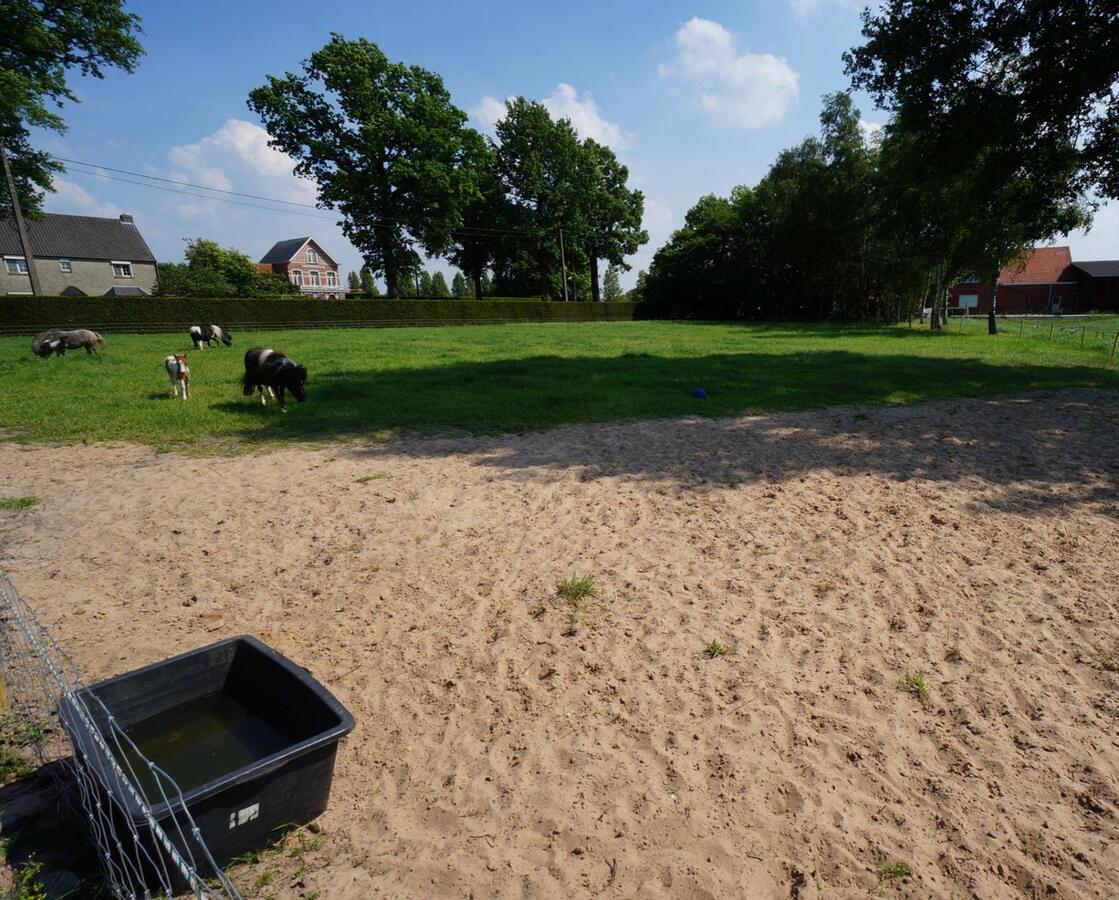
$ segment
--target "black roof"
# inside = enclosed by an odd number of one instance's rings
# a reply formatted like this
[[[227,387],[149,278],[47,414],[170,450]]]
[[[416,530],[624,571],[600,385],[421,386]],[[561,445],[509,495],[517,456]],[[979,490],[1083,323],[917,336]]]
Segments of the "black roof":
[[[126,286],[114,285],[107,290],[104,296],[149,296],[146,291],[138,287],[132,286]]]
[[[306,236],[276,242],[259,262],[264,264],[271,263],[288,262],[310,237]]]
[[[1098,261],[1073,262],[1074,266],[1092,277],[1119,277],[1119,260],[1104,260]]]
[[[34,256],[53,258],[125,261],[155,263],[155,259],[136,226],[130,222],[123,222],[119,219],[56,214],[47,213],[42,218],[26,221]],[[13,218],[0,222],[0,255],[23,255]]]

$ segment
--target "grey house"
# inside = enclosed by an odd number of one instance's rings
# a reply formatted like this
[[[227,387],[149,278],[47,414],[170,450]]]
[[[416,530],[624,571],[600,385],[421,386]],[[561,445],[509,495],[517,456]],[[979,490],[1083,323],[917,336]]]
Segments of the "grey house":
[[[156,286],[156,260],[135,225],[131,215],[123,214],[116,218],[47,214],[40,219],[26,221],[42,292],[48,296],[140,296],[153,294]],[[0,273],[0,295],[31,294],[31,286],[27,268],[13,220],[0,222],[0,251],[4,265]]]

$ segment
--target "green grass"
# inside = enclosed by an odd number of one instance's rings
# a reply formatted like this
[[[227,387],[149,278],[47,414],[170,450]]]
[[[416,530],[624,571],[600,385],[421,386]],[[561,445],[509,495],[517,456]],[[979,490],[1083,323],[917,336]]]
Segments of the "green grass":
[[[725,656],[729,652],[729,648],[718,641],[713,639],[701,650],[701,656],[707,659],[716,659]]]
[[[0,497],[0,510],[16,510],[28,508],[33,506],[39,502],[38,497]]]
[[[923,672],[918,671],[916,672],[906,673],[902,679],[895,685],[898,690],[915,696],[923,702],[928,701],[930,694],[930,687]]]
[[[917,327],[710,324],[630,322],[235,333],[236,347],[193,351],[185,334],[111,335],[101,359],[77,353],[44,361],[31,355],[26,337],[0,337],[0,433],[13,440],[63,442],[130,440],[165,448],[235,449],[263,442],[322,441],[337,438],[378,439],[397,432],[436,434],[519,432],[564,424],[692,415],[709,416],[816,408],[838,404],[868,407],[958,396],[987,396],[1074,386],[1119,386],[1119,371],[1107,365],[1111,343],[1089,339],[1083,351],[1073,338],[1049,341],[1035,336],[1018,337],[1012,324],[991,339],[972,324],[937,336]],[[289,402],[289,415],[242,396],[238,385],[245,348],[271,345],[309,367],[308,403]],[[173,402],[161,361],[167,353],[187,351],[192,372],[192,399]],[[707,400],[691,398],[694,387],[706,388]]]
[[[598,589],[591,576],[573,576],[558,583],[556,587],[556,594],[568,603],[574,606],[579,606],[588,600],[598,597]]]

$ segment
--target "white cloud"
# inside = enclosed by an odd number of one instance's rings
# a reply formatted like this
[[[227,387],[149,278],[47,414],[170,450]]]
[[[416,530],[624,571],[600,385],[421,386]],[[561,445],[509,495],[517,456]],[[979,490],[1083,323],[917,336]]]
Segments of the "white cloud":
[[[632,145],[633,136],[616,123],[609,121],[603,117],[595,100],[589,92],[584,91],[581,98],[576,87],[566,83],[559,83],[553,93],[539,101],[554,119],[568,118],[580,138],[590,138],[616,151],[624,150]],[[478,104],[469,110],[469,115],[483,126],[483,130],[491,134],[494,126],[506,116],[506,103],[491,96],[484,96]]]
[[[482,98],[479,104],[469,110],[469,115],[481,124],[484,128],[492,133],[492,128],[506,116],[506,103],[488,95]]]
[[[49,195],[45,206],[52,212],[109,217],[116,217],[122,210],[114,204],[100,202],[81,185],[61,178],[55,178],[53,182],[55,192]]]
[[[728,124],[748,128],[759,128],[782,118],[791,103],[797,98],[799,76],[784,58],[767,53],[739,52],[735,36],[718,22],[694,17],[678,30],[675,37],[677,54],[672,61],[662,64],[658,70],[661,78],[684,86],[694,101],[716,124]]]
[[[872,146],[880,142],[883,125],[881,123],[871,122],[860,119],[859,126],[862,132],[864,141],[868,144]]]
[[[269,146],[269,136],[266,130],[251,122],[230,118],[213,133],[192,144],[172,146],[167,155],[173,167],[170,178],[220,190],[234,190],[235,183],[243,184],[246,177],[254,181],[264,180],[273,192],[265,195],[302,203],[315,203],[316,190],[313,182],[293,176],[294,160],[286,154]],[[183,210],[197,206],[187,203]]]
[[[603,118],[594,99],[589,92],[584,92],[581,100],[578,95],[578,91],[570,84],[560,82],[555,92],[541,102],[554,119],[567,118],[581,138],[589,138],[616,151],[624,150],[632,144],[632,135],[624,132],[620,126]]]

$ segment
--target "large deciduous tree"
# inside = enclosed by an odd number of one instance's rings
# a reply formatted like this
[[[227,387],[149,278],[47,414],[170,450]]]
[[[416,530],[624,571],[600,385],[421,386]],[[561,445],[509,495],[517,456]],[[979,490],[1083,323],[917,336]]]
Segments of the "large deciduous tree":
[[[522,253],[530,254],[540,297],[550,299],[556,286],[552,276],[560,267],[560,230],[568,232],[566,249],[569,265],[581,257],[577,238],[582,225],[581,205],[585,192],[585,168],[581,163],[581,146],[576,134],[568,119],[554,120],[543,105],[519,97],[507,102],[506,114],[495,127],[497,137],[496,156],[497,172],[505,193],[513,207],[510,224],[519,239],[511,241],[505,263],[511,270],[523,266]]]
[[[855,86],[869,91],[879,106],[894,113],[895,127],[921,139],[921,152],[939,174],[936,184],[973,189],[959,206],[968,210],[969,222],[958,222],[975,263],[995,279],[988,327],[996,332],[997,270],[1024,247],[1086,221],[1092,195],[1119,199],[1119,9],[1111,0],[890,0],[863,13],[863,44],[844,56]]]
[[[628,169],[619,162],[611,149],[588,138],[582,144],[580,158],[583,173],[578,197],[582,244],[590,266],[590,280],[593,301],[601,301],[598,271],[599,260],[605,258],[610,266],[628,269],[625,257],[637,251],[649,239],[642,227],[644,200],[642,192],[627,188]]]
[[[31,146],[29,128],[37,127],[64,133],[67,127],[56,110],[66,101],[79,102],[67,82],[68,73],[75,70],[82,75],[103,78],[107,69],[118,68],[131,73],[143,51],[137,36],[142,33],[139,16],[125,11],[122,0],[4,0],[0,30],[0,142],[7,150],[21,205],[28,213],[37,214],[45,191],[51,191],[53,174],[63,169],[61,165]],[[0,214],[11,207],[6,190],[0,190]]]
[[[335,33],[329,42],[303,63],[303,73],[273,77],[250,93],[249,106],[259,114],[276,147],[296,159],[296,173],[316,181],[320,206],[341,212],[343,230],[373,271],[384,275],[389,298],[400,297],[400,278],[417,265],[417,247],[434,256],[449,248],[465,206],[476,194],[473,169],[464,163],[469,143],[466,115],[453,104],[441,77],[422,68],[390,61],[376,45],[364,39],[348,40]]]

